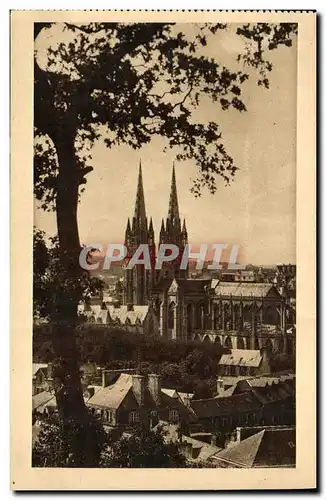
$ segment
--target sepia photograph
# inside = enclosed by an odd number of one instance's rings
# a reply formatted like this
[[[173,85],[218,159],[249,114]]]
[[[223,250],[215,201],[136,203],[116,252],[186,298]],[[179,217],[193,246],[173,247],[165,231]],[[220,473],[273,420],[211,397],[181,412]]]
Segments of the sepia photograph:
[[[111,18],[75,17],[65,13],[51,22],[51,15],[30,18],[32,88],[29,133],[33,135],[32,184],[29,195],[32,252],[31,297],[28,370],[23,372],[30,389],[28,458],[33,474],[50,469],[121,469],[186,469],[208,469],[212,477],[241,469],[291,474],[298,467],[298,406],[306,405],[296,382],[305,369],[298,360],[297,309],[298,238],[300,234],[298,211],[298,79],[300,47],[300,22],[297,17],[258,18],[218,16],[216,23],[208,17],[154,19]],[[309,323],[311,345],[314,350],[314,323]]]

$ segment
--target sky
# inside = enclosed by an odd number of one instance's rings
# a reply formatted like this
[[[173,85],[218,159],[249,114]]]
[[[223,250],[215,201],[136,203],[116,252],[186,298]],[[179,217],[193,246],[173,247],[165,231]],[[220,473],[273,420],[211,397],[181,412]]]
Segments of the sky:
[[[192,180],[196,178],[196,167],[191,161],[175,162],[180,215],[186,219],[189,243],[220,243],[241,245],[241,263],[263,265],[274,265],[280,263],[295,263],[296,249],[296,104],[297,48],[295,43],[291,48],[281,47],[269,53],[267,58],[274,64],[270,77],[270,89],[259,87],[253,77],[243,85],[243,99],[249,111],[241,113],[233,109],[222,111],[219,105],[204,99],[197,113],[203,121],[214,120],[220,125],[226,150],[233,158],[239,168],[234,181],[226,187],[222,179],[217,182],[217,192],[213,195],[204,190],[201,198],[196,199],[190,191]],[[79,234],[82,244],[123,242],[127,218],[133,215],[135,200],[139,160],[142,164],[146,209],[148,218],[152,216],[157,242],[162,218],[167,216],[172,167],[176,152],[171,150],[163,152],[165,141],[157,136],[151,143],[136,151],[126,146],[107,149],[102,138],[95,143],[92,153],[92,165],[95,170],[88,175],[86,189],[81,198],[78,211]],[[237,68],[236,55],[243,50],[243,41],[234,34],[234,24],[227,32],[219,31],[208,42],[204,52],[232,70]],[[50,235],[56,234],[56,223],[55,214],[42,211],[35,202],[35,225]],[[46,47],[65,37],[59,24],[35,43],[41,57]],[[189,25],[177,29],[191,30]]]

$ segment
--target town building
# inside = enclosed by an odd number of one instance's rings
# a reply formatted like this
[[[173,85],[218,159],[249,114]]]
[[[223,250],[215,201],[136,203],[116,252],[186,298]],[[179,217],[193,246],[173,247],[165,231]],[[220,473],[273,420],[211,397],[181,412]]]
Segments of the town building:
[[[47,381],[48,373],[48,365],[43,363],[33,363],[32,366],[32,392],[33,396],[48,389],[48,379]]]
[[[185,278],[188,274],[188,269],[180,270],[181,257],[188,241],[188,237],[185,220],[181,223],[179,212],[175,170],[173,165],[168,214],[166,220],[162,219],[161,227],[159,237],[159,244],[175,244],[179,249],[179,254],[174,261],[167,263],[163,263],[162,269],[158,270],[154,269],[156,254],[155,238],[152,217],[149,222],[146,213],[141,163],[139,167],[138,181],[134,214],[131,222],[128,218],[125,234],[125,245],[127,249],[127,259],[124,280],[125,285],[124,290],[124,305],[146,305],[150,301],[152,288],[159,283],[162,278],[175,277]],[[136,265],[131,269],[127,269],[127,264],[141,244],[148,245],[152,266],[152,270],[147,270],[144,265]]]
[[[174,261],[164,263],[161,270],[155,270],[154,265],[156,254],[155,233],[152,220],[147,218],[142,172],[140,164],[134,213],[132,220],[128,219],[125,234],[125,245],[127,249],[127,261],[124,268],[123,297],[124,305],[110,303],[100,300],[98,304],[89,303],[81,305],[81,312],[87,316],[89,322],[104,324],[107,328],[120,327],[129,331],[157,335],[174,340],[212,342],[231,349],[244,349],[259,350],[265,347],[275,353],[295,355],[295,299],[282,295],[284,288],[278,286],[278,282],[257,282],[260,274],[252,270],[226,271],[218,278],[211,276],[196,278],[189,277],[189,269],[180,270],[180,258],[188,242],[188,233],[185,220],[181,222],[179,211],[176,176],[173,165],[167,220],[163,219],[158,239],[159,244],[170,243],[179,247],[179,255]],[[152,267],[147,270],[143,264],[134,265],[130,270],[126,265],[141,244],[148,245]],[[286,266],[285,270],[278,266],[277,272],[290,278],[286,281],[293,284],[295,277],[295,266]]]
[[[258,426],[295,425],[295,383],[294,379],[289,378],[275,383],[253,386],[237,386],[226,395],[205,399],[191,401],[191,407],[198,420],[191,425],[191,432],[207,432],[215,434],[218,446],[224,447],[234,429],[240,426],[253,427]]]
[[[133,370],[102,370],[102,387],[89,387],[86,392],[87,405],[95,414],[99,414],[104,424],[110,426],[124,429],[147,422],[149,426],[154,426],[161,420],[172,423],[189,423],[194,422],[196,418],[190,406],[190,400],[181,399],[177,391],[171,392],[161,387],[161,377],[157,374],[150,374],[146,377],[138,374]]]
[[[265,348],[259,350],[231,349],[230,352],[223,354],[218,362],[219,370],[219,374],[222,376],[231,376],[238,377],[239,375],[252,376],[266,374],[270,373],[269,353],[267,349]]]
[[[271,427],[263,427],[237,428],[228,447],[214,454],[211,458],[217,467],[226,468],[245,468],[268,467],[295,467],[296,463],[296,434],[295,427],[291,426],[273,426]]]

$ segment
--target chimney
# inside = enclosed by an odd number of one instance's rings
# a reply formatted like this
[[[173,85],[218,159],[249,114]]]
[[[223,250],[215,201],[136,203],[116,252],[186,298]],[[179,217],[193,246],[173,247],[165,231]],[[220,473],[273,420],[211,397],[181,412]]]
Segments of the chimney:
[[[161,379],[160,375],[156,374],[149,374],[148,377],[148,388],[151,395],[155,403],[158,405],[160,404],[161,386]]]
[[[189,394],[190,393],[186,393],[183,397],[183,402],[185,406],[190,407],[190,404],[191,400]]]
[[[89,399],[93,396],[95,391],[94,388],[95,387],[88,387],[85,392],[86,392],[87,395],[88,393],[88,399]]]
[[[104,388],[108,386],[109,384],[109,377],[110,371],[108,370],[103,369],[102,372],[102,388]]]
[[[145,386],[145,377],[140,375],[132,375],[132,379],[133,391],[138,403],[140,407],[144,406]]]
[[[224,387],[224,383],[223,378],[219,377],[217,379],[217,393],[218,395],[223,391]]]

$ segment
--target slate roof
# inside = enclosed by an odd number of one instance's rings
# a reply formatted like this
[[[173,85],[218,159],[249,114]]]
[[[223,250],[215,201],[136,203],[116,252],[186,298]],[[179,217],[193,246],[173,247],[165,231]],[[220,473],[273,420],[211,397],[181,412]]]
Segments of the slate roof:
[[[41,369],[47,369],[47,366],[49,365],[42,363],[33,363],[32,366],[32,376],[34,377],[40,368]]]
[[[104,388],[100,388],[88,399],[87,404],[91,406],[95,406],[99,407],[117,409],[121,404],[129,392],[132,391],[132,375],[122,373],[116,381],[116,382]],[[196,417],[192,409],[186,406],[182,401],[177,392],[172,389],[162,389],[160,395],[161,399],[159,407],[164,408],[169,407],[169,408],[178,410],[181,418],[186,418],[191,421],[196,421]],[[146,385],[145,387],[144,402],[144,406],[148,408],[155,407],[157,406],[152,397]]]
[[[112,408],[118,408],[126,396],[129,391],[132,387],[132,379],[131,375],[122,373],[114,384],[108,386],[100,389],[95,392],[93,396],[88,399],[88,404],[96,406]]]
[[[153,289],[153,292],[163,292],[169,288],[175,280],[180,289],[186,294],[191,293],[203,293],[206,286],[210,285],[211,281],[210,279],[202,279],[180,278],[165,278],[161,279]]]
[[[267,297],[272,290],[277,296],[279,293],[273,285],[269,283],[255,283],[233,282],[220,282],[215,288],[215,294],[223,296],[244,297]]]
[[[247,378],[243,381],[249,384],[247,385],[253,388],[260,387],[265,387],[269,385],[276,384],[280,383],[281,382],[293,380],[295,379],[295,374],[288,374],[286,375],[265,375],[256,377],[248,378]]]
[[[266,404],[271,403],[276,401],[280,401],[291,397],[295,395],[294,381],[283,381],[285,382],[280,382],[271,386],[259,387],[255,387],[253,390],[256,397],[262,404]]]
[[[172,398],[177,398],[178,396],[177,390],[176,389],[172,389],[162,388],[161,391],[167,395]]]
[[[261,406],[252,392],[246,392],[228,397],[213,398],[198,400],[192,400],[191,407],[198,418],[212,418],[225,415],[236,412],[243,412],[247,411],[249,412],[261,408]]]
[[[147,314],[149,309],[149,305],[134,305],[132,310],[128,310],[128,306],[124,305],[118,308],[111,305],[105,305],[104,309],[101,305],[87,305],[83,306],[85,307],[80,306],[78,311],[84,314],[89,318],[94,318],[95,322],[100,322],[106,324],[111,322],[121,324],[127,324],[128,322],[133,325],[138,324],[136,323],[142,324]]]
[[[232,385],[226,389],[223,388],[219,389],[219,392],[215,398],[228,397],[232,396],[236,388],[236,384],[235,384],[233,385]]]
[[[181,289],[186,293],[201,293],[205,291],[205,287],[207,287],[210,283],[210,279],[176,279],[177,282]]]
[[[264,429],[242,441],[238,442],[214,455],[214,459],[227,462],[232,466],[248,468],[255,467],[294,466],[296,453],[295,446],[295,428],[275,428]]]
[[[138,319],[138,322],[143,323],[144,320],[147,314],[149,309],[149,305],[134,305],[132,310],[128,310],[128,306],[124,305],[122,307],[116,308],[112,306],[108,306],[110,316],[113,321],[117,320],[124,325],[129,320],[132,325],[136,324]]]
[[[232,349],[230,353],[224,354],[220,357],[219,365],[224,365],[228,366],[232,365],[236,366],[253,367],[259,367],[262,359],[262,355],[261,355],[259,350]]]
[[[48,391],[43,391],[33,396],[32,397],[32,409],[35,410],[43,406],[53,398],[54,400],[55,398],[54,394]]]

